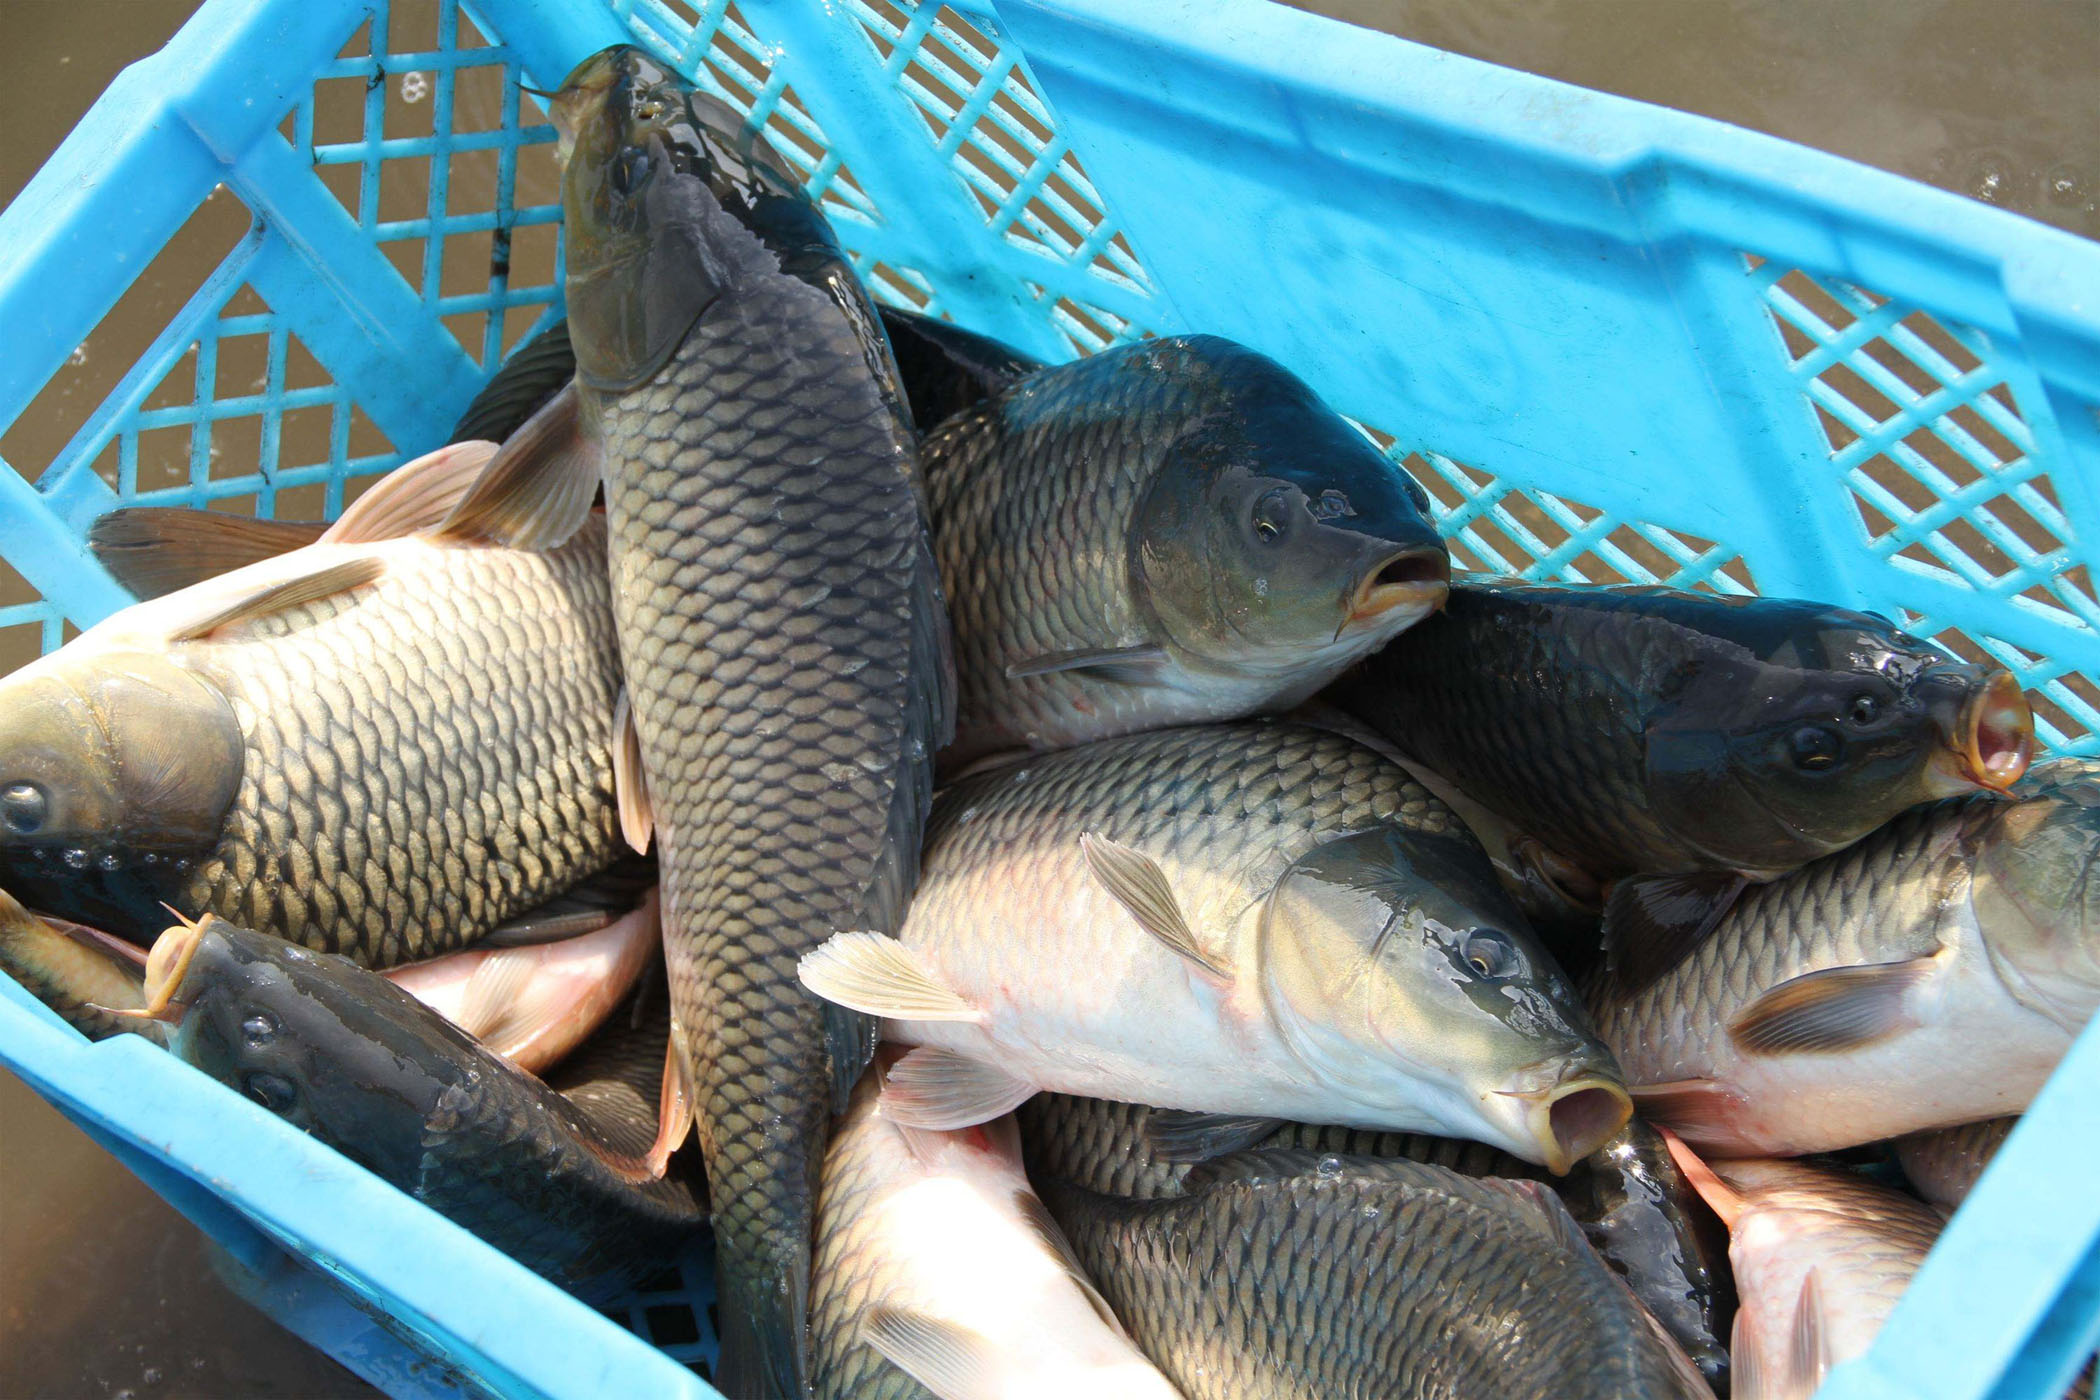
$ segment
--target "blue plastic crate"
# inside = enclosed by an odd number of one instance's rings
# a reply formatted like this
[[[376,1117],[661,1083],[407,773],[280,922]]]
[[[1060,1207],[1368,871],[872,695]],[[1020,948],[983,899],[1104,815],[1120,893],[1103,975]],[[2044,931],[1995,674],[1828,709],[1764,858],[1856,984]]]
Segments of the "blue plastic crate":
[[[2100,529],[2100,247],[2012,216],[1766,137],[1455,57],[1251,0],[698,0],[211,0],[162,53],[127,70],[0,222],[0,538],[0,638],[22,627],[46,650],[127,600],[81,549],[91,520],[119,503],[174,503],[295,516],[339,511],[347,489],[435,442],[492,367],[560,298],[552,131],[520,83],[552,87],[582,55],[631,35],[764,124],[802,170],[876,293],[1060,358],[1149,333],[1212,330],[1259,346],[1317,384],[1425,482],[1461,563],[1544,579],[1639,580],[1821,597],[1880,610],[1965,655],[1995,657],[2029,686],[2052,748],[2100,751],[2100,611],[2088,555]],[[112,1147],[225,1246],[228,1277],[279,1318],[397,1395],[709,1395],[685,1363],[712,1352],[705,1257],[602,1318],[267,1114],[141,1042],[88,1045],[0,979],[0,1059]],[[2100,1036],[2089,1031],[1947,1233],[1872,1355],[1831,1378],[1826,1396],[2022,1400],[2055,1395],[2100,1327]],[[212,269],[144,345],[118,345],[109,312],[169,283],[155,263],[169,248]]]

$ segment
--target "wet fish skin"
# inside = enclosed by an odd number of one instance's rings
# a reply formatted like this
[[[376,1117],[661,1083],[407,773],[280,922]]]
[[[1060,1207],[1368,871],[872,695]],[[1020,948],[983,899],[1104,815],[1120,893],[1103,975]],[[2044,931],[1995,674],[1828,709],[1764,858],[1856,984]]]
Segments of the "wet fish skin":
[[[1592,1251],[1557,1199],[1541,1183],[1472,1179],[1427,1164],[1262,1150],[1222,1159],[1192,1175],[1190,1195],[1175,1199],[1127,1202],[1044,1181],[1044,1196],[1083,1262],[1142,1347],[1192,1400],[1321,1400],[1340,1395],[1374,1395],[1419,1400],[1569,1400],[1711,1396],[1697,1372]]]
[[[631,47],[597,54],[572,74],[555,104],[574,140],[565,176],[571,330],[586,421],[602,458],[616,617],[662,866],[665,939],[674,1018],[692,1048],[687,1064],[715,1198],[723,1346],[719,1383],[730,1393],[799,1396],[806,1390],[806,1316],[816,1178],[831,1115],[873,1051],[872,1024],[823,1005],[797,985],[796,960],[835,928],[895,929],[914,881],[934,751],[946,740],[951,684],[944,617],[919,488],[915,437],[876,315],[820,214],[764,140],[738,135],[740,119]]]
[[[1790,1155],[1852,1146],[2023,1109],[2100,1002],[2100,889],[2089,875],[2100,854],[2100,764],[2064,759],[2036,771],[2009,802],[1986,796],[1954,799],[1906,813],[1858,845],[1744,894],[1701,948],[1651,987],[1629,996],[1603,973],[1584,987],[1600,1033],[1619,1055],[1644,1113],[1675,1129],[1696,1147],[1728,1155]]]
[[[1172,1400],[1177,1393],[1136,1350],[1088,1281],[1074,1274],[1066,1241],[1044,1235],[1055,1230],[1022,1170],[1011,1118],[950,1133],[901,1128],[875,1112],[880,1085],[872,1069],[830,1142],[823,1174],[811,1313],[813,1383],[816,1400],[927,1400],[930,1392],[868,1340],[878,1308],[905,1314],[960,1337],[982,1366],[985,1394],[1096,1395]]]
[[[213,919],[198,934],[172,929],[167,939],[195,938],[194,952],[172,977],[173,996],[185,1007],[168,1036],[174,1053],[213,1078],[241,1092],[565,1288],[596,1299],[662,1266],[705,1220],[704,1205],[676,1175],[638,1186],[605,1160],[616,1148],[575,1103],[493,1055],[411,996],[357,965]],[[661,1070],[665,1031],[627,1060],[645,1063],[652,1078]]]
[[[1732,598],[1651,587],[1557,587],[1475,579],[1456,583],[1445,611],[1360,667],[1325,696],[1597,882],[1638,874],[1720,871],[1767,878],[1853,843],[1905,808],[1929,799],[2016,780],[2032,747],[2032,719],[2005,673],[1960,664],[1876,617],[1792,599]]]
[[[191,918],[207,913],[381,967],[466,945],[615,857],[610,732],[618,676],[605,575],[603,524],[595,521],[549,555],[413,537],[302,550],[125,611],[0,682],[0,801],[20,802],[0,833],[0,880],[33,905],[146,943],[165,921],[164,902]],[[157,621],[193,608],[190,599],[348,561],[382,570],[376,580],[192,640],[170,641]]]
[[[953,768],[998,751],[1054,748],[1128,732],[1288,708],[1367,652],[1441,605],[1449,564],[1420,489],[1297,378],[1266,357],[1215,336],[1180,336],[1125,346],[1023,377],[948,420],[925,440],[924,461],[936,541],[955,628],[960,694]]]
[[[0,890],[0,972],[5,972],[70,1025],[94,1041],[134,1032],[164,1044],[163,1028],[156,1023],[110,1014],[140,1008],[145,1004],[142,969],[111,957],[107,951],[90,948],[26,909],[4,890]]]
[[[1904,1136],[1892,1144],[1897,1158],[1912,1186],[1929,1202],[1950,1213],[1961,1204],[2019,1121],[2017,1116],[2006,1116]]]
[[[1286,1122],[1254,1140],[1251,1151],[1289,1150],[1354,1158],[1406,1158],[1469,1176],[1542,1180],[1553,1186],[1590,1241],[1713,1384],[1724,1382],[1728,1363],[1726,1340],[1735,1300],[1725,1267],[1727,1241],[1676,1166],[1659,1134],[1636,1118],[1561,1179],[1498,1148],[1454,1138]],[[1043,1093],[1016,1110],[1032,1179],[1057,1181],[1101,1195],[1142,1201],[1181,1196],[1196,1160],[1162,1150],[1149,1131],[1155,1111],[1144,1105]]]
[[[1706,1163],[1721,1184],[1695,1170],[1692,1176],[1731,1228],[1729,1256],[1742,1302],[1732,1339],[1733,1367],[1738,1394],[1808,1395],[1829,1369],[1865,1353],[1939,1235],[1943,1217],[1931,1207],[1844,1170],[1780,1160],[1744,1159]],[[1807,1339],[1796,1356],[1795,1336]]]
[[[887,1038],[923,1048],[893,1075],[888,1103],[919,1073],[969,1078],[985,1119],[1043,1088],[1219,1113],[1304,1118],[1477,1136],[1563,1170],[1625,1121],[1615,1068],[1585,1028],[1572,994],[1501,893],[1485,858],[1447,810],[1394,764],[1343,736],[1307,726],[1257,721],[1128,735],[985,773],[944,789],[929,827],[924,879],[897,941],[841,935],[803,963],[806,982],[886,1021]],[[886,971],[902,960],[953,1014],[919,1015],[924,1000],[892,999]],[[1102,861],[1110,848],[1150,876],[1113,875]],[[1119,879],[1156,880],[1157,897],[1120,889]],[[977,1121],[940,1106],[927,1126]]]

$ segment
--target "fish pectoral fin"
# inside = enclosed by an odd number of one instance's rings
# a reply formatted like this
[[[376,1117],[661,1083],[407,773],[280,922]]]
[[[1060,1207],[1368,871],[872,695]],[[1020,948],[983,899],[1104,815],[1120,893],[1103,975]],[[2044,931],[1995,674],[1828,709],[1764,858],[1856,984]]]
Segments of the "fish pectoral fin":
[[[402,538],[437,528],[451,513],[498,452],[497,444],[484,441],[468,441],[447,445],[407,463],[384,476],[355,500],[319,538],[324,543],[355,544]]]
[[[516,1041],[518,1031],[525,1028],[539,1008],[525,1006],[525,996],[540,959],[532,948],[496,950],[485,955],[469,976],[455,1016],[455,1024],[497,1053],[509,1055],[501,1041]]]
[[[1056,1259],[1105,1325],[1128,1341],[1129,1336],[1119,1319],[1084,1269],[1069,1240],[1041,1200],[1031,1190],[1017,1189],[1014,1194],[1014,1206],[1024,1224],[1045,1250]]]
[[[1161,1157],[1172,1162],[1195,1163],[1248,1148],[1270,1136],[1281,1126],[1284,1120],[1268,1117],[1154,1109],[1147,1116],[1145,1135],[1152,1149]]]
[[[1628,997],[1646,989],[1692,953],[1705,940],[1750,882],[1733,871],[1629,878],[1616,882],[1604,904],[1603,941],[1606,965],[1612,975],[1615,988]]]
[[[1760,1351],[1761,1343],[1751,1307],[1738,1308],[1731,1328],[1729,1380],[1733,1400],[1777,1400],[1767,1377]]]
[[[1534,837],[1522,836],[1509,842],[1510,859],[1533,881],[1566,903],[1588,910],[1600,909],[1603,901],[1601,886],[1595,878],[1578,863],[1546,846]]]
[[[1741,1194],[1718,1175],[1675,1131],[1665,1127],[1658,1130],[1679,1170],[1686,1180],[1726,1226],[1732,1229],[1744,1210],[1745,1202]]]
[[[155,598],[315,542],[327,527],[318,523],[256,519],[180,507],[133,507],[114,510],[98,518],[89,529],[89,544],[99,563],[139,599]]]
[[[941,1400],[991,1400],[1008,1393],[1003,1369],[992,1343],[980,1334],[955,1323],[881,1302],[869,1308],[861,1320],[861,1340]]]
[[[1742,1053],[1757,1055],[1834,1052],[1869,1044],[1916,1022],[1907,999],[1911,990],[1933,975],[1940,964],[1930,955],[1900,962],[1827,968],[1792,978],[1764,992],[1729,1021],[1728,1036]]]
[[[1037,1088],[992,1065],[935,1047],[921,1047],[911,1050],[888,1071],[879,1100],[881,1115],[903,1126],[943,1131],[972,1127],[1006,1114],[1037,1092]]]
[[[1688,1138],[1704,1142],[1727,1141],[1734,1130],[1736,1116],[1744,1105],[1740,1096],[1709,1078],[1690,1078],[1628,1088],[1639,1115],[1675,1129]]]
[[[1007,665],[1005,673],[1010,680],[1059,673],[1081,674],[1093,679],[1131,685],[1156,684],[1161,680],[1168,664],[1167,652],[1157,644],[1079,649],[1045,654]]]
[[[257,588],[229,602],[219,590],[203,604],[211,610],[200,616],[171,623],[168,637],[175,642],[203,640],[221,629],[317,601],[375,581],[384,573],[384,564],[376,558],[353,558],[322,567],[301,575]]]
[[[613,723],[613,772],[617,815],[623,837],[636,853],[646,853],[653,835],[653,809],[642,765],[640,743],[629,692],[623,686],[617,698]]]
[[[486,541],[520,550],[551,550],[565,543],[586,520],[601,479],[598,446],[583,431],[580,395],[573,382],[534,413],[500,448],[434,533],[443,538]]]
[[[837,933],[802,958],[797,972],[805,987],[828,1001],[868,1015],[894,1020],[982,1022],[985,1014],[935,977],[912,950],[895,938],[875,932]]]
[[[1787,1355],[1787,1373],[1779,1393],[1789,1400],[1808,1400],[1820,1386],[1832,1365],[1828,1337],[1825,1330],[1819,1271],[1812,1267],[1805,1276],[1790,1324]]]
[[[674,1017],[666,1053],[666,1061],[660,1097],[658,1135],[645,1157],[654,1178],[661,1178],[667,1170],[669,1160],[693,1129],[696,1113],[697,1094],[691,1081],[691,1061],[689,1040],[679,1022]]]
[[[1094,832],[1081,835],[1082,852],[1091,873],[1146,932],[1223,984],[1233,980],[1230,969],[1204,949],[1184,915],[1162,869],[1150,856]]]

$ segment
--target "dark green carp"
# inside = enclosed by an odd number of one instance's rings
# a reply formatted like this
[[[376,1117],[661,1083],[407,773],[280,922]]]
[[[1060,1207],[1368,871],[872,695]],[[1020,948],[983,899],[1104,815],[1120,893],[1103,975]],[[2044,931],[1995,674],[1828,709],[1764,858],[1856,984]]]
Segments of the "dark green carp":
[[[1211,1120],[1127,1103],[1043,1093],[1017,1111],[1030,1171],[1038,1181],[1057,1180],[1098,1195],[1147,1200],[1185,1195],[1188,1176],[1205,1158],[1243,1147],[1258,1151],[1292,1150],[1354,1158],[1403,1158],[1473,1177],[1542,1180],[1553,1186],[1592,1244],[1711,1382],[1727,1377],[1729,1321],[1735,1302],[1725,1266],[1727,1238],[1701,1207],[1658,1132],[1636,1118],[1556,1181],[1535,1165],[1493,1146],[1457,1138],[1299,1123]]]
[[[1084,1265],[1141,1348],[1191,1400],[1319,1400],[1355,1395],[1427,1400],[1690,1400],[1712,1395],[1696,1369],[1593,1251],[1556,1196],[1543,1183],[1467,1177],[1430,1164],[1293,1151],[1257,1151],[1226,1157],[1191,1171],[1183,1197],[1149,1201],[1118,1200],[1049,1180],[1037,1184]]]
[[[925,441],[924,460],[936,541],[955,628],[959,688],[955,764],[1007,749],[1050,749],[1139,730],[1285,709],[1442,604],[1450,570],[1421,489],[1298,379],[1269,358],[1215,336],[1146,341],[1023,377],[948,420]]]
[[[945,619],[920,490],[916,434],[878,317],[827,224],[784,161],[730,112],[636,49],[620,46],[582,63],[554,101],[570,149],[564,180],[570,322],[579,392],[556,399],[505,446],[533,487],[488,508],[539,518],[547,538],[560,538],[603,474],[614,608],[644,790],[626,789],[657,839],[673,1017],[715,1194],[723,1352],[718,1381],[731,1394],[799,1397],[806,1392],[811,1220],[828,1125],[873,1051],[873,1020],[820,1003],[796,982],[796,960],[836,929],[895,930],[914,882],[935,752],[949,737],[952,684]]]
[[[1512,847],[1546,879],[1592,905],[1614,898],[1613,965],[1635,981],[1660,973],[1706,932],[1745,882],[1761,882],[1854,843],[1906,808],[1940,797],[2011,786],[2033,754],[2032,714],[2009,673],[1958,662],[1877,617],[1797,600],[1726,597],[1652,587],[1557,587],[1473,579],[1454,587],[1446,611],[1368,661],[1324,697],[1512,826]]]
[[[202,924],[173,927],[154,945],[145,980],[146,1012],[164,1021],[168,1047],[184,1060],[328,1145],[561,1286],[597,1299],[664,1267],[706,1221],[704,1202],[677,1173],[649,1180],[636,1159],[654,1136],[654,1108],[669,1030],[662,1016],[642,1032],[616,1021],[547,1084],[515,1068],[391,982],[350,962],[208,918]]]
[[[543,553],[492,545],[477,528],[437,528],[494,450],[481,444],[449,448],[404,467],[365,494],[321,542],[124,610],[0,682],[0,882],[27,905],[146,942],[166,923],[165,903],[187,918],[210,914],[381,968],[463,947],[611,862],[617,853],[612,738],[619,681],[600,519],[588,520],[562,548]]]

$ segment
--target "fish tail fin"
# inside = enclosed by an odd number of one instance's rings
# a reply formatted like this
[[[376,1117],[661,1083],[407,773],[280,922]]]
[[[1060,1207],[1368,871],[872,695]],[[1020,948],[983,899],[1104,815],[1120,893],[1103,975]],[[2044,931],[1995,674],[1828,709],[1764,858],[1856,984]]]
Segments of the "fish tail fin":
[[[806,1339],[810,1266],[806,1255],[794,1261],[755,1257],[718,1235],[717,1268],[720,1359],[713,1381],[723,1394],[739,1400],[805,1400],[809,1393]]]

